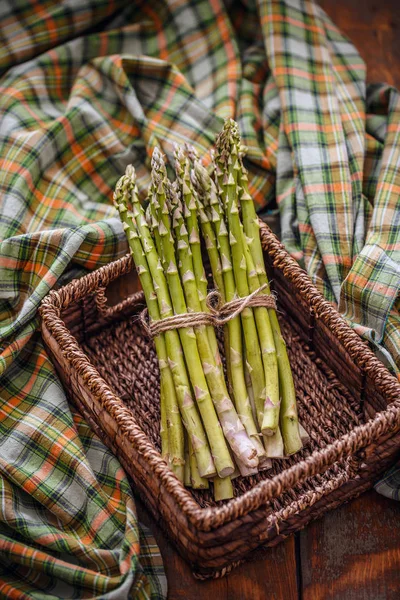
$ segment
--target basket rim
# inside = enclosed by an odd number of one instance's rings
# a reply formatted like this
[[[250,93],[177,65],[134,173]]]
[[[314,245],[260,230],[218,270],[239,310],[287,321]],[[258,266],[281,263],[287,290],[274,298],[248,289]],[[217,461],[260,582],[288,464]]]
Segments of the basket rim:
[[[261,236],[264,248],[272,257],[274,266],[280,269],[285,277],[291,281],[317,317],[322,320],[338,338],[358,366],[376,380],[380,389],[388,398],[390,403],[384,411],[377,413],[374,417],[320,450],[316,450],[308,457],[269,479],[262,481],[239,497],[230,500],[222,506],[201,508],[175,476],[139,426],[130,410],[99,374],[66,326],[60,316],[61,310],[72,303],[105,286],[113,280],[130,271],[133,266],[133,259],[127,255],[56,290],[51,291],[42,301],[40,309],[42,331],[50,333],[63,356],[83,379],[85,384],[117,423],[122,434],[134,444],[139,452],[145,454],[151,468],[178,503],[188,520],[199,530],[209,531],[258,509],[296,484],[304,482],[308,478],[323,472],[339,460],[351,456],[385,435],[400,429],[400,385],[397,380],[377,358],[330,303],[324,299],[306,274],[288,253],[266,224],[261,222]],[[125,301],[113,308],[124,305]],[[140,291],[135,297],[141,297]]]

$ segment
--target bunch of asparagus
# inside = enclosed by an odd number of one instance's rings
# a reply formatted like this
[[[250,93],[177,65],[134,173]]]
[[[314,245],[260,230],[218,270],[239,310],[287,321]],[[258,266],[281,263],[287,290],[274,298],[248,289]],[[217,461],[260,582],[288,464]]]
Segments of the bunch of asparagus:
[[[224,374],[215,328],[207,324],[166,329],[154,338],[160,369],[162,455],[176,475],[187,487],[208,488],[212,479],[216,501],[233,497],[232,478],[254,474],[271,466],[270,458],[280,458],[297,452],[302,446],[293,381],[288,357],[275,310],[269,306],[248,306],[223,326],[227,379]],[[270,295],[259,232],[259,223],[248,187],[248,176],[242,160],[244,152],[235,121],[228,120],[217,140],[211,173],[203,165],[193,148],[175,148],[175,181],[171,184],[161,152],[155,147],[152,157],[151,181],[146,211],[139,200],[135,169],[130,165],[116,186],[114,201],[121,218],[144,293],[151,323],[176,315],[209,312],[208,283],[203,264],[202,239],[209,259],[214,285],[224,303],[256,293]]]

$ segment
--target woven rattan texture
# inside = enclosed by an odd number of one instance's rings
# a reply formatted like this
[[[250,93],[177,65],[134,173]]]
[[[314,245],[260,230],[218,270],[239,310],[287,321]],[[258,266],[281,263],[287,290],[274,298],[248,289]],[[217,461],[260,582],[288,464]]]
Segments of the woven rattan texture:
[[[298,402],[300,419],[311,438],[310,444],[297,455],[286,460],[274,460],[272,469],[251,477],[235,479],[234,485],[236,497],[255,486],[257,482],[271,477],[310,455],[314,450],[322,448],[347,433],[362,422],[362,411],[360,403],[356,401],[340,383],[329,368],[294,334],[288,325],[285,315],[281,313],[280,318],[282,330],[286,341],[294,376]],[[160,451],[159,370],[153,342],[143,335],[140,322],[136,315],[119,322],[114,323],[88,337],[82,348],[103,378],[132,411],[137,421],[156,449]],[[334,474],[338,477],[346,468],[346,463],[342,461],[335,465],[333,470],[297,486],[293,493],[288,492],[282,500],[275,502],[274,509],[279,510],[296,495],[311,490],[313,486],[320,486]],[[215,504],[209,491],[205,490],[197,491],[190,491],[201,507],[211,506]],[[220,348],[223,355],[222,335],[220,335]]]
[[[42,332],[48,351],[69,394],[90,425],[118,457],[125,470],[133,477],[136,488],[151,512],[201,578],[221,576],[265,546],[274,545],[322,514],[367,489],[398,455],[400,446],[400,385],[359,337],[347,325],[332,305],[326,301],[268,228],[262,224],[261,231],[267,267],[277,295],[278,308],[294,374],[301,421],[312,437],[310,446],[291,459],[274,463],[274,469],[257,477],[235,481],[237,497],[216,507],[206,492],[188,492],[170,471],[158,452],[158,374],[152,342],[147,338],[134,317],[143,307],[143,295],[137,294],[110,308],[106,298],[108,284],[133,270],[132,259],[127,256],[49,294],[41,304]]]

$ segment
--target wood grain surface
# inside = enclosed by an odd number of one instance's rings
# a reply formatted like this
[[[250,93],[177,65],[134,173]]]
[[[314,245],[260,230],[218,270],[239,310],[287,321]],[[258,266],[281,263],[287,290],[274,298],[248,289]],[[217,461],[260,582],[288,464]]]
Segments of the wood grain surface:
[[[400,596],[400,503],[383,498],[371,490],[359,498],[327,514],[294,537],[267,551],[264,558],[240,566],[227,577],[220,580],[201,582],[194,579],[189,566],[177,553],[138,500],[139,519],[151,528],[160,546],[167,574],[170,600],[397,600]],[[356,46],[367,65],[367,79],[371,82],[384,81],[400,88],[400,0],[321,0],[320,4],[332,19]],[[132,282],[125,278],[113,292],[110,299],[114,302],[132,292]]]
[[[275,547],[268,550],[268,556],[266,560],[259,560],[242,564],[226,577],[217,580],[199,581],[194,578],[189,565],[182,559],[155,524],[141,502],[137,500],[138,518],[153,531],[161,551],[167,576],[169,592],[168,596],[169,600],[241,600],[245,599],[258,600],[298,600],[298,589],[296,571],[295,539],[292,537]]]
[[[371,491],[336,510],[326,514],[323,519],[314,523],[300,533],[300,561],[302,577],[302,600],[397,600],[400,596],[400,504]]]
[[[367,66],[367,81],[372,83],[385,82],[400,88],[400,45],[398,37],[400,30],[400,0],[319,0],[319,4],[343,33],[348,36],[357,49]]]

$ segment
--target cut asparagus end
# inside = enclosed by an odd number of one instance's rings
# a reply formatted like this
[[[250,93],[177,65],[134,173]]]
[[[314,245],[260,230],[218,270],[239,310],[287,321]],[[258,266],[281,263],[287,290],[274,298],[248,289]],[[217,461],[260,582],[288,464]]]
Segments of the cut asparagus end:
[[[218,477],[213,479],[214,493],[214,497],[215,501],[219,501],[226,500],[230,499],[234,497],[234,493],[232,484],[231,477],[221,478]]]
[[[188,446],[189,454],[189,463],[190,479],[191,487],[194,489],[208,489],[209,485],[208,479],[203,477],[200,475],[197,463],[196,456],[191,445],[189,440]]]
[[[289,456],[298,452],[302,447],[302,441],[300,436],[298,419],[294,416],[285,416],[281,418],[281,422],[280,426],[282,431],[282,435],[284,443],[285,453]]]
[[[269,397],[267,397],[264,403],[264,411],[262,423],[261,430],[264,435],[270,436],[274,434],[277,430],[279,426],[280,401],[275,405]]]
[[[270,436],[263,436],[264,445],[266,453],[269,458],[284,458],[285,454],[283,440],[280,428],[278,428],[274,434]]]

